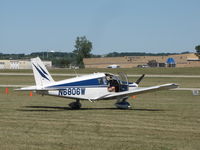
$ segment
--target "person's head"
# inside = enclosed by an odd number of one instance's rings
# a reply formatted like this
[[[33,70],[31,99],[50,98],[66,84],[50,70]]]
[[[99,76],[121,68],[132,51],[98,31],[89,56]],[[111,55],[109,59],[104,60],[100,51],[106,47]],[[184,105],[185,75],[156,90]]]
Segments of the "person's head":
[[[113,78],[110,76],[106,76],[107,81],[108,80],[111,80]]]

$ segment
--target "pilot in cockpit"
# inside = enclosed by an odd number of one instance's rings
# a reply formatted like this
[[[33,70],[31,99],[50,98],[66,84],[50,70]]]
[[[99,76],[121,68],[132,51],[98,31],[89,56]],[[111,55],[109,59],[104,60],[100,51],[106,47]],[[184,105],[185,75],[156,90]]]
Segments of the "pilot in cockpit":
[[[119,92],[119,84],[117,80],[115,78],[114,80],[112,76],[106,76],[108,87],[108,91],[111,92]]]

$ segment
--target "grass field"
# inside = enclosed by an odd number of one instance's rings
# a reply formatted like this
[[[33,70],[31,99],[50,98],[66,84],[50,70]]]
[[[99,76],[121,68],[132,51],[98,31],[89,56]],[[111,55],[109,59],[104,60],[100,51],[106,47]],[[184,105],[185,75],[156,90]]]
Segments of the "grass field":
[[[187,91],[165,91],[137,96],[137,98],[129,100],[134,107],[130,110],[119,110],[114,107],[114,101],[100,101],[95,103],[91,103],[87,101],[82,102],[84,107],[80,110],[72,110],[68,109],[67,104],[72,101],[70,100],[45,96],[34,95],[30,98],[27,93],[12,92],[6,95],[2,87],[0,90],[1,95],[0,106],[0,149],[18,149],[22,150],[29,149],[53,150],[54,149],[60,150],[65,149],[88,150],[98,149],[96,150],[105,149],[114,150],[119,149],[130,150],[134,149],[151,150],[180,150],[198,150],[200,146],[200,100],[199,96],[192,96],[191,92]]]
[[[9,89],[10,93],[5,95],[5,88],[0,88],[0,149],[11,150],[36,150],[64,150],[68,149],[79,150],[114,150],[118,149],[123,150],[131,150],[135,149],[140,150],[199,150],[200,144],[200,96],[193,96],[191,91],[164,91],[140,95],[133,99],[128,100],[132,104],[133,108],[129,110],[122,110],[116,109],[114,105],[115,101],[99,101],[95,103],[91,103],[88,101],[82,101],[83,108],[80,110],[70,110],[67,106],[72,100],[46,96],[42,96],[34,94],[31,98],[27,92],[17,92]],[[199,78],[146,78],[142,81],[141,86],[148,86],[171,82],[181,84],[181,87],[200,87]],[[29,85],[34,84],[34,80],[32,76],[0,76],[0,84],[25,84]],[[62,77],[54,76],[55,80],[65,79]],[[130,78],[134,82],[137,78]],[[187,73],[193,75],[198,75],[191,73]],[[180,72],[180,70],[175,72]]]

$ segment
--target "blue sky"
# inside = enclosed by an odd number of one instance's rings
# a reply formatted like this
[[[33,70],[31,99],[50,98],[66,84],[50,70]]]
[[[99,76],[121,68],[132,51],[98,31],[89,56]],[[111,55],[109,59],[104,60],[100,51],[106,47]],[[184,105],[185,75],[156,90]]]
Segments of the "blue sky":
[[[92,53],[97,54],[103,54],[114,51],[121,52],[172,52],[195,51],[194,47],[200,44],[200,12],[199,8],[200,4],[200,0],[97,0],[15,0],[0,0],[0,53],[29,53],[39,51],[57,51],[70,52],[74,50],[74,43],[77,36],[86,36],[93,44],[93,48]]]

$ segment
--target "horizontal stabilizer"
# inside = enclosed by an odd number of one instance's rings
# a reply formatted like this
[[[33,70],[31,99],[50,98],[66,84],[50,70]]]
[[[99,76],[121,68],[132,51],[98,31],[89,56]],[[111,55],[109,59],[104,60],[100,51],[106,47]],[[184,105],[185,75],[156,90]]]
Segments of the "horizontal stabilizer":
[[[17,89],[14,90],[18,91],[33,91],[37,90],[37,87],[35,86],[29,86],[28,87],[24,87]]]

